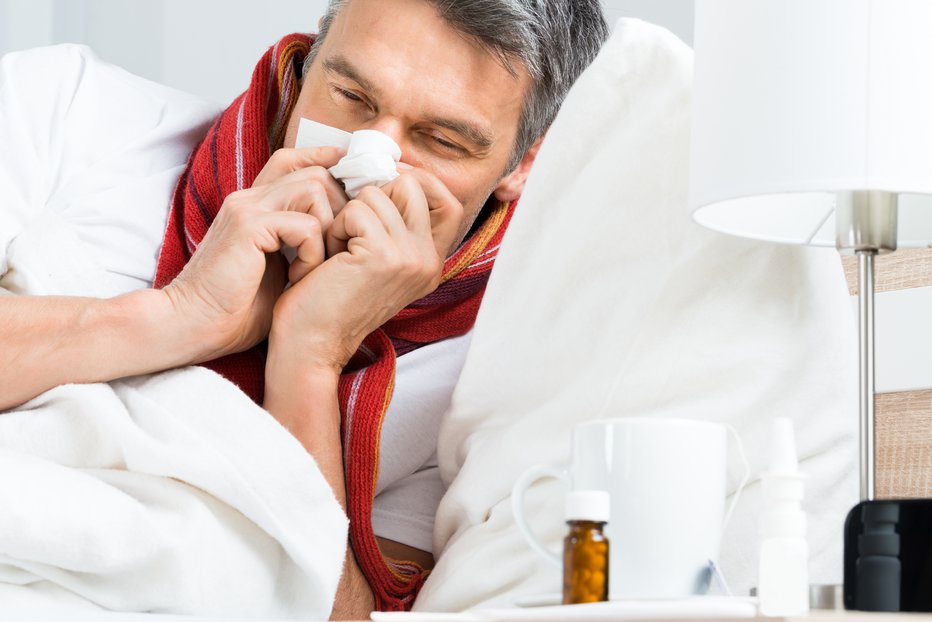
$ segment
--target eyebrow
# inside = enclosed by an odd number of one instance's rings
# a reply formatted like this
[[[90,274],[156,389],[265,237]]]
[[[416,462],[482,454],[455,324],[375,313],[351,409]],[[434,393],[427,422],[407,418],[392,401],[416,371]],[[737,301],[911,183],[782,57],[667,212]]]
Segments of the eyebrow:
[[[465,120],[443,117],[431,116],[425,119],[429,123],[445,128],[462,136],[479,148],[484,149],[490,148],[494,141],[491,133],[477,124]],[[355,82],[361,87],[377,96],[379,95],[379,90],[368,80],[342,55],[335,55],[324,59],[323,66],[327,71],[338,74]]]
[[[360,73],[343,55],[335,55],[325,59],[323,65],[327,71],[338,74],[344,77],[354,81],[364,89],[378,95],[378,90],[365,78]]]

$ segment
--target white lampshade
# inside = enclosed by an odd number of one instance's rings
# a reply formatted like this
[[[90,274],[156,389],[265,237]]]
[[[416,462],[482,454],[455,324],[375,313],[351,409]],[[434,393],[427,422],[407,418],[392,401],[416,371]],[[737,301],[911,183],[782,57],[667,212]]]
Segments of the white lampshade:
[[[835,245],[834,192],[846,190],[878,190],[899,193],[898,242],[900,246],[928,246],[932,232],[932,0],[696,0],[695,67],[689,204],[695,221],[711,229],[752,238],[799,244]]]

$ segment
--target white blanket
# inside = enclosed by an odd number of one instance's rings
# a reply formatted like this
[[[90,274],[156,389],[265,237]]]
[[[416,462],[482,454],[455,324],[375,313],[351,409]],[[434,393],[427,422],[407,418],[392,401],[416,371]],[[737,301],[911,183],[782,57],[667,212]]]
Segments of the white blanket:
[[[0,418],[0,602],[5,607],[81,604],[125,611],[152,611],[212,615],[327,618],[344,558],[347,520],[308,452],[264,411],[250,402],[238,389],[209,370],[190,368],[104,384],[59,386]]]
[[[9,412],[0,413],[0,603],[1,607],[74,606],[211,615],[322,618],[328,617],[346,552],[347,519],[312,458],[286,430],[230,383],[206,369],[192,368],[109,383],[60,386]],[[194,143],[216,111],[191,97],[145,81],[98,61],[86,48],[63,46],[3,57],[0,68],[0,226],[0,294],[109,296],[145,282],[154,270],[155,255],[164,223],[166,200]],[[110,132],[97,132],[87,119],[106,118]],[[104,204],[126,207],[121,211],[102,210]]]
[[[528,547],[515,526],[509,495],[514,481],[531,463],[567,461],[573,423],[602,416],[685,417],[727,422],[739,429],[754,475],[725,534],[720,565],[740,596],[756,583],[756,535],[760,503],[758,474],[766,466],[770,420],[777,414],[794,418],[803,470],[809,474],[805,504],[810,520],[811,580],[840,583],[843,514],[856,502],[856,331],[837,253],[749,241],[709,232],[691,222],[686,206],[692,54],[688,47],[665,30],[634,20],[622,20],[597,60],[574,87],[545,140],[492,275],[453,403],[441,431],[439,451],[442,476],[451,485],[441,504],[434,532],[439,562],[415,605],[420,610],[460,610],[483,605],[511,605],[517,596],[561,591],[560,573]],[[562,518],[563,485],[550,479],[530,488],[525,507],[538,534],[556,547],[566,530]],[[732,492],[741,469],[734,466]]]

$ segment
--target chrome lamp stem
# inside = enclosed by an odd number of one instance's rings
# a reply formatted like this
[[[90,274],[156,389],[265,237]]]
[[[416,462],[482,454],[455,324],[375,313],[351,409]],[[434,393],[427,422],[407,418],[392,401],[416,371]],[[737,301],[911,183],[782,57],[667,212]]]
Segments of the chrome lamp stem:
[[[841,254],[857,254],[859,281],[858,291],[859,307],[859,378],[860,496],[862,501],[875,499],[875,385],[874,362],[874,258],[877,254],[896,250],[897,208],[897,195],[892,192],[860,190],[837,193],[836,216],[836,246]]]
[[[871,500],[875,499],[875,404],[874,345],[874,258],[878,251],[873,250],[860,250],[856,252],[858,258],[859,348],[859,378],[860,396],[859,400],[860,420],[859,434],[860,442],[860,500]]]

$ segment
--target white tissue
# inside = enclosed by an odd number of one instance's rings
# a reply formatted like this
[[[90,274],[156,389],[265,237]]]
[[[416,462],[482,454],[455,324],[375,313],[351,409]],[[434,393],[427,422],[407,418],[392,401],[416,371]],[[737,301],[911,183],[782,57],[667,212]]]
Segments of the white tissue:
[[[345,157],[328,170],[334,177],[343,181],[348,196],[355,198],[364,187],[370,185],[382,186],[398,177],[397,164],[401,157],[400,147],[387,134],[374,130],[359,130],[353,134]]]
[[[387,135],[376,130],[358,130],[352,134],[311,120],[301,118],[295,147],[337,146],[347,150],[347,155],[328,171],[336,178],[343,182],[347,195],[354,199],[364,187],[370,185],[382,186],[398,177],[397,165],[401,157],[400,147]]]
[[[338,147],[344,150],[348,149],[352,133],[301,117],[295,147],[300,148],[333,147]]]

